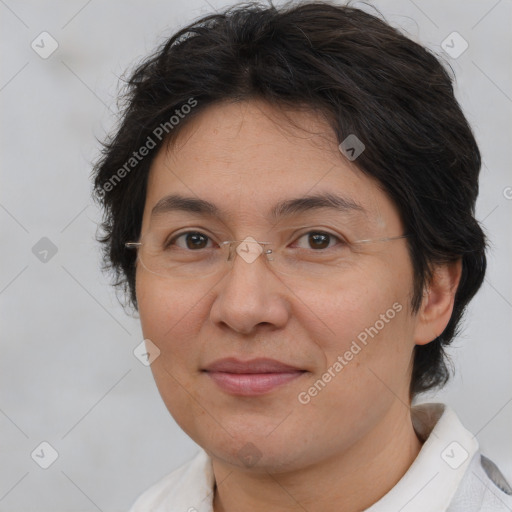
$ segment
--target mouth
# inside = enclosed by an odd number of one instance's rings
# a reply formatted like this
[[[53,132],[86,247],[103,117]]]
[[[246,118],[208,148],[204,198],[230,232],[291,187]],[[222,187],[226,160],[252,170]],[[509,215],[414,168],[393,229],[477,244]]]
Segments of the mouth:
[[[291,366],[275,360],[262,358],[245,361],[241,361],[235,358],[226,358],[214,362],[202,370],[220,389],[229,394],[241,396],[255,396],[267,393],[288,383],[302,376],[307,371],[297,367]]]

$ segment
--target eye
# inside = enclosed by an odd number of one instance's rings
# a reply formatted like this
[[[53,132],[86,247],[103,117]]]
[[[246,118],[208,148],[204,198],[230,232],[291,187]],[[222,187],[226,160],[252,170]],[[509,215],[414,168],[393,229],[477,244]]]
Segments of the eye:
[[[319,231],[311,231],[299,237],[295,243],[299,245],[300,248],[306,249],[310,249],[319,250],[331,248],[334,244],[331,242],[337,242],[342,244],[346,244],[343,240],[336,236],[330,233]],[[308,246],[304,246],[305,243]]]
[[[172,238],[165,244],[165,248],[169,248],[170,246],[175,245],[181,249],[192,250],[203,249],[207,248],[208,243],[211,242],[210,238],[206,235],[200,232],[196,231],[188,231],[175,236]]]

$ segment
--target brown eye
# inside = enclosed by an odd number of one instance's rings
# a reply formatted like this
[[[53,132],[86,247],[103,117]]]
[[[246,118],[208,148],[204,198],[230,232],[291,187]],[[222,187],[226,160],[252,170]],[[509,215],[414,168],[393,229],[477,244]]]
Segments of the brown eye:
[[[210,240],[209,237],[200,232],[194,232],[190,231],[179,235],[170,240],[167,246],[175,245],[183,249],[194,250],[207,248],[208,244]]]
[[[311,231],[306,233],[299,238],[296,243],[299,248],[305,249],[309,249],[318,250],[327,249],[335,245],[336,241],[340,242],[341,240],[336,236],[332,234],[325,232],[315,231]]]
[[[330,239],[330,235],[323,233],[313,233],[309,235],[308,242],[312,248],[317,249],[326,249],[329,245]]]

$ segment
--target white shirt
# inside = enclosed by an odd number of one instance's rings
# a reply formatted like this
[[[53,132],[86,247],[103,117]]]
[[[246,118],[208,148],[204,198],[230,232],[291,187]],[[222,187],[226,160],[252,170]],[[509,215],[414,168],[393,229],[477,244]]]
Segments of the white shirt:
[[[364,512],[512,512],[512,489],[494,463],[480,454],[478,442],[472,434],[466,430],[452,410],[443,404],[430,403],[413,406],[411,410],[414,429],[420,438],[425,440],[417,457],[406,473],[391,490]],[[211,460],[203,449],[189,462],[168,475],[141,495],[129,512],[213,512],[214,478]]]

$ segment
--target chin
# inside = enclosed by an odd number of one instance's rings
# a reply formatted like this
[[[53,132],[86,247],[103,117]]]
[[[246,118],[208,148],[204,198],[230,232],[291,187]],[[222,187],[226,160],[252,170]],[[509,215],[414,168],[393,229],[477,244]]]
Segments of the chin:
[[[275,421],[270,429],[267,421],[256,423],[232,425],[225,430],[219,426],[215,429],[202,430],[192,433],[186,433],[212,457],[237,468],[266,473],[283,473],[297,470],[312,464],[323,458],[317,451],[323,448],[315,446],[314,436],[308,433],[282,429],[279,433],[275,428]],[[327,451],[330,455],[330,447]]]
[[[285,446],[281,443],[280,447],[265,446],[257,445],[249,439],[239,439],[236,443],[232,442],[229,446],[215,446],[213,447],[203,446],[210,456],[232,466],[249,471],[267,473],[282,473],[295,470],[300,467],[298,460],[298,454],[294,452],[294,446]]]

